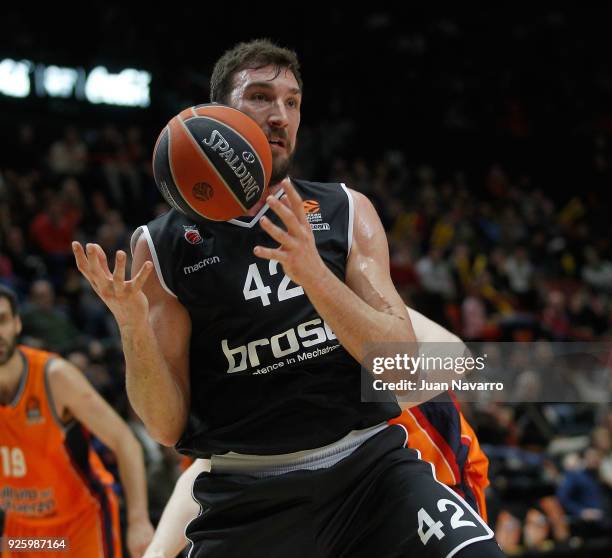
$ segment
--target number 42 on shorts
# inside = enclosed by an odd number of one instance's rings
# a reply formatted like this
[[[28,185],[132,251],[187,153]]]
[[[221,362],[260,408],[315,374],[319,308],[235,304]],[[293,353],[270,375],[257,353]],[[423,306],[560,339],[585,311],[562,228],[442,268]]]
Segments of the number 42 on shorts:
[[[427,545],[430,538],[435,535],[439,541],[445,536],[444,529],[444,523],[441,521],[434,521],[424,508],[420,508],[417,515],[418,525],[418,533],[423,545]],[[437,509],[441,512],[446,512],[450,506],[455,510],[450,520],[450,528],[454,530],[463,527],[476,527],[475,523],[471,521],[462,519],[465,512],[458,504],[448,499],[440,499],[437,503]]]

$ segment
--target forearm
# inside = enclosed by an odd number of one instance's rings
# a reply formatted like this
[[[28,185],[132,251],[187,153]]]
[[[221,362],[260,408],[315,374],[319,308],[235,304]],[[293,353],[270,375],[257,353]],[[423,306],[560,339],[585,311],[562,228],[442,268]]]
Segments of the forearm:
[[[119,475],[125,495],[127,507],[127,518],[128,524],[139,521],[144,520],[148,521],[148,507],[146,487],[146,474],[142,449],[139,442],[126,426],[126,431],[119,439],[115,451],[118,463]]]
[[[149,323],[147,322],[136,327],[124,326],[120,328],[126,364],[126,386],[129,399],[134,409],[145,425],[151,436],[160,443],[170,446],[175,444],[183,430],[187,414],[188,405],[186,393],[177,382],[160,350],[157,340]]]
[[[407,312],[402,315],[394,312],[390,304],[387,311],[377,310],[363,300],[344,283],[340,280],[323,264],[314,281],[302,287],[317,311],[332,330],[342,345],[358,362],[362,361],[374,344],[389,342],[410,343],[416,341]]]

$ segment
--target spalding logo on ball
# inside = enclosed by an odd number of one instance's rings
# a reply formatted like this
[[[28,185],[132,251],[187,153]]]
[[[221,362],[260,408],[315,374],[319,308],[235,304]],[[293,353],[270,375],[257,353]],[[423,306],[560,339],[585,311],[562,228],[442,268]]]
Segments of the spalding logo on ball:
[[[271,177],[272,157],[270,146],[264,133],[254,120],[239,110],[220,104],[206,104],[187,108],[170,120],[159,136],[153,154],[153,169],[155,181],[162,195],[171,206],[194,219],[203,218],[218,221],[225,221],[247,213],[265,194]]]

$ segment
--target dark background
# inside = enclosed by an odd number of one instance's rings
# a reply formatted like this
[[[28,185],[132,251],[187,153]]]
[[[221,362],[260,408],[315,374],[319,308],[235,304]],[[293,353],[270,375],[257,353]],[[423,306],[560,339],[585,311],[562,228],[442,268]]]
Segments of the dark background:
[[[127,67],[143,68],[153,73],[151,109],[145,110],[95,108],[79,102],[39,100],[30,104],[0,98],[5,124],[33,117],[57,125],[69,114],[85,124],[107,119],[141,124],[158,131],[172,115],[188,105],[208,101],[208,79],[214,62],[231,43],[251,38],[269,37],[296,50],[302,62],[305,91],[303,125],[324,133],[345,125],[333,146],[334,156],[357,155],[373,160],[390,147],[404,150],[409,162],[428,162],[447,170],[464,169],[478,174],[494,161],[509,162],[516,172],[532,171],[544,187],[558,192],[561,177],[569,189],[584,179],[584,168],[590,158],[594,134],[611,132],[612,77],[609,54],[612,46],[606,17],[596,10],[545,8],[538,5],[520,9],[451,10],[437,13],[395,8],[376,10],[329,7],[323,12],[303,5],[277,10],[272,14],[254,7],[208,6],[198,9],[175,6],[161,14],[138,6],[91,2],[77,13],[61,13],[48,5],[35,10],[10,10],[3,15],[2,56],[90,69],[99,64],[118,70]],[[320,152],[322,174],[333,155]]]

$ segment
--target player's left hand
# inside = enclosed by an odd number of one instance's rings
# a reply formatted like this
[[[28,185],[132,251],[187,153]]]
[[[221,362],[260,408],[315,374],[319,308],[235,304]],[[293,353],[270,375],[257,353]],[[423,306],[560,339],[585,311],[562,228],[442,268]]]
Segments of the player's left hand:
[[[127,545],[131,558],[142,558],[154,535],[154,529],[148,518],[142,518],[141,520],[128,521],[127,532]]]
[[[296,284],[306,286],[312,281],[316,281],[325,265],[318,252],[313,233],[304,211],[302,199],[288,179],[283,186],[285,194],[280,200],[273,196],[269,196],[266,201],[285,226],[286,230],[274,224],[271,220],[264,216],[260,221],[261,227],[275,240],[280,244],[276,249],[259,246],[254,247],[254,254],[259,257],[270,260],[277,260],[282,266],[285,274]]]

